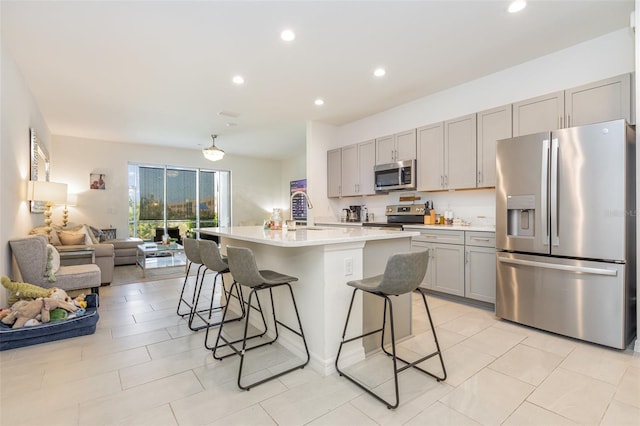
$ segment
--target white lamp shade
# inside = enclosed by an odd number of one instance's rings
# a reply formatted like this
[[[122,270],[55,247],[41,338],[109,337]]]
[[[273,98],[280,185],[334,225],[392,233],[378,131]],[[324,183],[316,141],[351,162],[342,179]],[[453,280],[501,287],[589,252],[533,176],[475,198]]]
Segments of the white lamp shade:
[[[67,199],[67,184],[43,181],[28,181],[27,195],[27,199],[31,201],[48,201],[54,203],[64,203]]]

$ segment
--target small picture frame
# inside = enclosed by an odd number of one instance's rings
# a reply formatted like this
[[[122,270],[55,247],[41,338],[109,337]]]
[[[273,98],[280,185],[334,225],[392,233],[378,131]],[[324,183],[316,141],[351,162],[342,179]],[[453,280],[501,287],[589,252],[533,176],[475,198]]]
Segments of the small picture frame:
[[[90,176],[90,189],[95,189],[102,190],[106,189],[106,185],[105,181],[106,179],[106,175],[104,174],[99,174],[91,173]]]

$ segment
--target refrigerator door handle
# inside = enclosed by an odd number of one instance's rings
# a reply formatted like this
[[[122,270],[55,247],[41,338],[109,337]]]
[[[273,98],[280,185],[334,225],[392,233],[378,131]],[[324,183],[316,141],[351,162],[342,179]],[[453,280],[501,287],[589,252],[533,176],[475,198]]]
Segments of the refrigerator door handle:
[[[558,188],[559,184],[558,173],[559,149],[558,138],[553,138],[551,142],[551,165],[550,188],[550,201],[551,223],[551,241],[552,247],[557,247],[560,245],[559,236],[559,209]]]
[[[521,259],[517,259],[498,257],[498,261],[502,263],[513,264],[527,266],[538,267],[548,269],[560,270],[564,271],[597,275],[613,276],[617,276],[617,271],[608,269],[584,267],[559,264],[548,263]]]
[[[541,204],[541,227],[545,235],[543,242],[544,247],[549,245],[550,232],[547,219],[548,217],[548,177],[549,155],[549,140],[545,138],[542,142],[541,177],[542,175],[541,184],[540,200]]]

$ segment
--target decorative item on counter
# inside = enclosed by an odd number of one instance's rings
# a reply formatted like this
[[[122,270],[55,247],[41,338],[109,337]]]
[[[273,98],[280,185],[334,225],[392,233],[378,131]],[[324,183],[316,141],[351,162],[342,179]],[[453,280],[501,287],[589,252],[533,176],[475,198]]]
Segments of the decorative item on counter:
[[[462,219],[458,218],[456,218],[452,220],[452,225],[457,226],[462,226],[463,224]]]
[[[436,214],[436,219],[434,224],[438,224],[443,225],[444,223],[444,216],[441,214]]]
[[[361,208],[361,221],[366,222],[368,222],[369,221],[368,216],[368,210],[366,206],[364,204]]]
[[[282,228],[282,220],[281,209],[277,208],[274,208],[273,211],[271,219],[271,224],[270,229],[277,230],[283,229]]]
[[[445,224],[448,225],[453,225],[453,212],[449,210],[448,210],[446,211],[445,212]]]

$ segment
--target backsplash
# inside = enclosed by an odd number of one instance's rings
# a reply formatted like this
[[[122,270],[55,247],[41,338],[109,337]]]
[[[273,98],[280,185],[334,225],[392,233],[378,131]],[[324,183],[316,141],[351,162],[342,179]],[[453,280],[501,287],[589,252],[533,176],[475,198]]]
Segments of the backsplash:
[[[404,197],[413,195],[421,199],[412,203],[424,204],[428,200],[432,200],[437,214],[443,213],[446,209],[453,211],[454,217],[470,223],[475,226],[495,226],[495,188],[485,189],[432,192],[418,192],[414,191],[408,192],[392,192],[388,194],[358,197],[348,197],[330,200],[334,220],[339,220],[340,210],[351,205],[366,205],[369,213],[373,213],[375,222],[385,222],[385,207],[389,205],[406,203],[399,201],[400,197]]]

